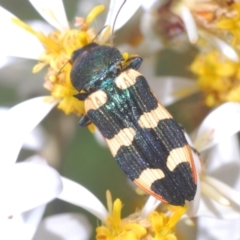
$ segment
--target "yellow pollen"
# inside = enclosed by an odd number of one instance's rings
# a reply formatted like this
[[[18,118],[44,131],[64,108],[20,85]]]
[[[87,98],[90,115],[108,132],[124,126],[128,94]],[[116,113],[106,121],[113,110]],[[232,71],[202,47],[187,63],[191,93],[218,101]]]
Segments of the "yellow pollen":
[[[73,96],[79,92],[72,86],[70,76],[72,66],[71,59],[72,53],[78,49],[90,44],[94,40],[101,44],[108,39],[111,33],[111,27],[107,26],[104,30],[102,35],[99,35],[98,39],[95,39],[96,34],[89,26],[104,9],[103,5],[95,7],[88,15],[86,18],[76,18],[78,29],[65,29],[61,31],[56,30],[47,35],[41,32],[36,31],[32,28],[17,18],[13,18],[12,21],[17,25],[35,36],[42,44],[45,48],[45,50],[38,59],[38,63],[34,66],[32,72],[36,73],[45,68],[47,72],[44,79],[45,80],[43,86],[52,93],[50,95],[58,101],[58,108],[62,110],[65,114],[74,113],[80,116],[85,115],[84,103]],[[127,54],[122,63],[123,67],[127,62],[129,57]],[[90,131],[94,132],[94,125],[90,123],[89,127]]]
[[[98,5],[100,6],[97,6],[93,9],[92,10],[88,15],[86,18],[87,19],[82,19],[81,27],[81,31],[85,31],[87,30],[89,26],[96,17],[104,10],[104,6],[102,5]],[[78,23],[76,24],[79,24],[79,20]]]
[[[171,213],[173,213],[169,216],[168,216],[163,213],[153,212],[149,215],[149,220],[151,223],[153,229],[154,235],[154,239],[159,240],[177,240],[177,239],[175,235],[175,227],[177,223],[185,212],[186,212],[186,207],[178,207],[169,205],[168,207]]]
[[[221,55],[221,53],[216,51],[212,51],[207,54],[199,54],[195,59],[191,65],[190,68],[193,73],[197,75],[197,79],[199,88],[205,93],[205,101],[208,106],[212,107],[227,101],[240,101],[240,74],[239,76],[240,69],[240,65],[232,61]]]
[[[13,18],[12,21],[17,25],[35,36],[42,44],[46,48],[39,58],[39,62],[33,67],[33,73],[37,73],[45,67],[47,67],[47,71],[45,78],[44,87],[51,92],[51,96],[55,98],[59,103],[58,108],[65,112],[66,114],[73,113],[80,115],[84,115],[85,113],[83,102],[74,97],[78,92],[71,84],[70,74],[72,66],[70,62],[72,53],[76,50],[83,47],[92,42],[95,36],[95,34],[92,29],[89,29],[89,26],[100,13],[104,10],[104,6],[103,5],[95,7],[86,18],[82,18],[82,24],[79,29],[66,29],[61,31],[57,30],[54,31],[48,35],[46,35],[41,32],[36,31],[32,28],[17,18]],[[93,125],[90,125],[89,129],[94,130]]]
[[[186,211],[186,207],[179,207],[168,205],[167,208],[168,209],[167,213],[157,212],[155,211],[150,213],[148,219],[142,216],[141,216],[140,212],[133,213],[126,218],[122,219],[121,216],[122,202],[118,199],[112,203],[112,198],[110,193],[108,190],[107,195],[107,203],[109,211],[109,215],[105,223],[101,226],[96,228],[96,239],[99,240],[147,240],[151,239],[160,240],[177,240],[175,233],[175,227],[178,222],[182,216]]]
[[[124,221],[121,219],[121,215],[122,203],[120,199],[116,199],[112,205],[111,199],[112,199],[110,192],[108,190],[107,194],[107,198],[108,208],[112,208],[109,212],[109,216],[106,220],[105,224],[103,226],[97,227],[96,232],[97,232],[96,237],[97,240],[137,240],[141,238],[146,235],[147,231],[144,227],[137,223],[129,221]]]
[[[240,3],[235,3],[231,5],[228,10],[228,15],[226,16],[224,16],[217,22],[216,27],[220,29],[226,31],[226,32],[231,34],[233,38],[232,39],[232,45],[235,47],[239,44],[240,40]]]
[[[33,69],[32,72],[33,73],[37,73],[43,69],[47,64],[42,62],[41,62],[37,64],[36,64]]]
[[[50,75],[49,78],[49,80],[53,83],[57,81],[57,77],[54,75]]]
[[[93,20],[94,20],[96,19],[98,15],[102,13],[104,9],[104,5],[98,5],[100,6],[96,6],[88,15],[86,19],[86,22],[89,24],[91,24]]]

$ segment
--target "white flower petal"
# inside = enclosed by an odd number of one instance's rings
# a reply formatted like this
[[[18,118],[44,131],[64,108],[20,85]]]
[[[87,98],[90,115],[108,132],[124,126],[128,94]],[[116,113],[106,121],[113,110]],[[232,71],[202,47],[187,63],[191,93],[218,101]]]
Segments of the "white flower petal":
[[[1,168],[0,181],[0,190],[1,194],[0,203],[0,211],[1,215],[6,217],[26,211],[34,208],[44,204],[50,201],[56,197],[60,193],[62,189],[61,180],[59,174],[52,168],[44,164],[35,163],[27,162],[21,162],[9,167]]]
[[[0,43],[0,54],[3,56],[12,56],[33,59],[38,59],[44,50],[43,46],[42,45],[38,39],[32,34],[28,32],[14,23],[12,21],[13,18],[16,18],[13,14],[9,12],[5,9],[0,6],[0,21],[5,24],[0,24],[0,30],[1,34]]]
[[[41,149],[44,145],[45,141],[44,130],[39,126],[38,126],[26,136],[25,143],[24,141],[23,147],[26,149],[32,150],[36,151]]]
[[[208,115],[204,120],[199,128],[198,132],[196,136],[196,140],[194,142],[194,147],[200,152],[207,149],[238,132],[240,129],[240,103],[233,103],[229,102],[231,103],[226,103],[217,108]]]
[[[230,184],[234,182],[233,179],[239,178],[240,162],[240,155],[239,142],[237,134],[234,135],[225,139],[218,144],[214,146],[210,149],[210,153],[208,155],[206,165],[207,169],[207,173],[210,173],[210,175],[218,178],[222,180],[223,178],[223,173],[227,171],[231,172],[231,176],[226,176],[223,181]]]
[[[198,31],[194,18],[191,13],[191,11],[187,7],[182,5],[179,9],[179,14],[183,21],[185,26],[188,37],[190,42],[194,44],[197,42],[198,38]]]
[[[0,119],[0,147],[1,145],[0,158],[1,164],[11,164],[15,162],[22,146],[27,136],[42,120],[56,104],[56,102],[46,102],[46,97],[38,97],[33,99],[23,102],[15,106],[8,111],[5,116]]]
[[[7,218],[0,218],[0,224],[1,228],[0,233],[0,239],[4,239],[13,240],[17,239],[32,240],[36,230],[43,215],[45,209],[45,205],[42,205],[30,211],[20,214],[16,214]]]
[[[45,141],[44,130],[39,126],[38,126],[26,136],[25,143],[24,141],[23,147],[30,150],[39,150],[42,148]],[[5,115],[8,110],[9,110],[8,108],[0,107],[0,119],[2,119]]]
[[[81,185],[77,183],[66,178],[62,177],[63,186],[63,190],[61,193],[58,197],[60,199],[76,205],[88,211],[104,222],[106,219],[108,215],[108,213],[106,209],[102,203],[87,189]]]
[[[198,217],[202,216],[216,218],[226,219],[230,219],[239,218],[240,216],[239,210],[232,208],[232,206],[226,206],[222,205],[211,199],[206,197],[207,196],[202,196],[201,199],[198,211],[195,216]]]
[[[190,81],[192,80],[186,78],[176,77],[168,76],[170,77],[158,77],[150,80],[150,85],[156,95],[160,101],[164,106],[167,106],[173,104],[173,103],[198,91],[196,83],[196,81]]]
[[[15,60],[15,58],[10,57],[0,56],[0,69],[10,64],[11,62],[12,64]]]
[[[236,219],[227,219],[227,220],[212,218],[200,217],[202,218],[198,218],[197,223],[197,228],[198,228],[197,232],[197,236],[196,240],[223,240],[230,239],[235,240],[240,239],[240,233],[239,228],[240,216]]]
[[[46,36],[50,34],[50,33],[54,31],[54,28],[50,25],[44,21],[38,20],[30,20],[25,22],[27,23],[27,24],[32,27],[35,31],[44,33]]]
[[[36,0],[29,0],[30,2],[43,18],[50,24],[57,29],[61,31],[63,31],[67,29],[69,29],[68,21],[67,19],[65,9],[62,0],[57,0],[59,1],[53,0],[40,0],[42,1]]]
[[[158,206],[160,203],[161,205],[161,201],[160,201],[154,197],[150,195],[148,198],[148,199],[143,207],[141,211],[141,215],[142,217],[146,217],[148,216],[150,212],[154,211]]]
[[[86,240],[90,239],[92,228],[88,220],[84,215],[73,213],[67,213],[63,214],[60,214],[48,217],[43,220],[40,225],[34,237],[34,240],[44,240],[42,239],[51,240]]]
[[[203,177],[202,176],[201,188],[201,192],[208,197],[212,199],[218,203],[225,206],[229,206],[231,205],[229,200],[223,196],[223,195],[219,193],[218,189],[215,188],[211,186],[205,182]]]
[[[114,31],[116,31],[119,29],[131,18],[141,5],[142,4],[142,0],[134,1],[136,0],[128,0],[124,5],[119,14],[117,18],[116,23],[114,27]],[[123,1],[115,0],[111,0],[108,13],[105,24],[105,26],[109,26],[113,27],[114,22],[116,18],[117,13],[123,3]]]
[[[202,37],[206,39],[209,44],[213,45],[213,47],[217,47],[226,57],[235,62],[239,62],[239,59],[238,54],[229,44],[213,35],[209,33],[200,31],[200,34]]]
[[[46,208],[46,204],[41,205],[29,211],[25,212],[21,214],[23,218],[24,222],[24,226],[26,229],[28,233],[29,239],[32,239],[39,225],[44,214]],[[27,239],[26,237],[23,239]]]
[[[153,28],[152,26],[153,26],[155,19],[151,11],[148,11],[144,12],[140,20],[140,30],[141,32],[144,36],[143,41],[142,41],[134,48],[135,52],[142,56],[146,56],[148,57],[144,59],[144,61],[155,54],[160,50],[164,49],[165,44]],[[129,46],[131,50],[131,48],[133,47]]]
[[[220,181],[212,177],[204,175],[204,181],[209,184],[209,185],[215,189],[226,198],[230,200],[236,204],[240,206],[240,192],[239,192],[235,190],[231,187]]]
[[[150,10],[156,5],[154,4],[158,4],[159,7],[163,4],[167,3],[164,1],[166,0],[149,0],[147,1],[142,1],[142,5],[141,7],[146,11],[150,11],[148,10],[152,11]]]
[[[0,109],[0,119],[2,119],[5,115],[8,110],[8,108],[6,107],[1,106]]]
[[[219,49],[226,57],[235,62],[239,62],[239,60],[238,53],[227,43],[220,39],[215,37],[215,38],[212,39],[212,40],[216,45]]]

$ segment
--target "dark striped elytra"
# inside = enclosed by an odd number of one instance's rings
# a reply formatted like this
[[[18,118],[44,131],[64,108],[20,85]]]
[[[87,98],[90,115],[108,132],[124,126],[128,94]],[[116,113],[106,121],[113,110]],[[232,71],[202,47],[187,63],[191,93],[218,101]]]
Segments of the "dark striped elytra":
[[[122,56],[118,49],[108,46],[100,46],[95,43],[93,43],[73,53],[71,78],[73,86],[80,92],[76,96],[79,100],[84,101],[86,113],[80,120],[80,125],[85,126],[92,122],[97,127],[105,139],[108,146],[113,156],[123,171],[135,184],[148,193],[160,200],[175,205],[185,205],[185,200],[192,201],[195,195],[197,178],[191,150],[185,138],[183,129],[172,117],[156,98],[152,92],[146,80],[142,74],[137,71],[142,61],[141,57],[130,58],[127,65],[121,66]]]

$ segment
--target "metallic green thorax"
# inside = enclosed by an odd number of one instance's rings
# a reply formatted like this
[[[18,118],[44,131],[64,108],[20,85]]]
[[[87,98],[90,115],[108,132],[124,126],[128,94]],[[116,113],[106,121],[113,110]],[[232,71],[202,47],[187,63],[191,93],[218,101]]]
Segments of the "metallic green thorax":
[[[71,74],[71,78],[73,86],[80,92],[82,90],[89,93],[96,91],[96,90],[104,88],[109,85],[109,91],[111,88],[112,83],[116,76],[120,73],[121,69],[121,62],[123,59],[121,53],[115,48],[107,46],[99,46],[94,43],[92,43],[83,48],[80,49],[74,52],[72,57],[73,65]]]

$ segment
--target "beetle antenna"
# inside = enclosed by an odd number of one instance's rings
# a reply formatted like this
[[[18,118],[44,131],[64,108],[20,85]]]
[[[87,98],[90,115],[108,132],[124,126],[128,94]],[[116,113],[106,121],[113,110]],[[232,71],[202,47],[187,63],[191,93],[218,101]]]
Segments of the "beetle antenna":
[[[120,12],[127,0],[124,0],[119,9],[114,20],[112,30],[111,38],[110,41],[112,47],[113,45],[113,35],[116,22],[117,19]]]
[[[59,75],[67,64],[72,62],[70,61],[72,60],[68,60],[67,62],[63,64],[63,65],[58,72],[57,75]]]
[[[93,43],[96,39],[107,26],[108,25],[105,26],[100,30],[99,31],[93,39],[92,42]]]

